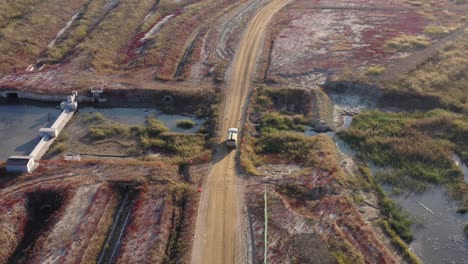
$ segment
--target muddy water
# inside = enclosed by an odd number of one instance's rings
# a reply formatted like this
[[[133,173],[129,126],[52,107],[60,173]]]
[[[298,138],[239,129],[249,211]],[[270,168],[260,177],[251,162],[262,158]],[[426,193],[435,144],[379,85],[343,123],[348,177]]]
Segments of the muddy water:
[[[344,115],[343,118],[343,123],[342,128],[346,129],[349,128],[352,122],[353,118],[353,116],[348,115]]]
[[[314,136],[320,134],[324,134],[332,138],[335,142],[339,151],[345,155],[354,156],[356,153],[348,144],[338,137],[334,131],[330,131],[321,133],[319,133],[313,130],[313,128],[308,126],[306,129],[305,134],[307,136]],[[353,116],[347,115],[343,115],[343,123],[341,127],[345,129],[350,127],[351,124],[353,119]]]
[[[463,233],[464,223],[468,221],[468,214],[463,215],[456,213],[457,206],[457,202],[449,200],[445,194],[443,188],[439,187],[421,194],[411,194],[408,196],[391,196],[394,200],[410,213],[410,215],[418,219],[422,220],[422,225],[413,228],[414,234],[414,240],[410,245],[411,249],[422,259],[424,263],[431,263],[435,264],[442,263],[468,263],[468,240]]]
[[[38,136],[39,129],[43,127],[49,127],[58,116],[60,114],[60,110],[50,107],[35,106],[23,104],[8,105],[2,104],[0,107],[0,160],[5,160],[12,155],[26,155],[30,153],[40,139]]]
[[[154,109],[142,108],[104,108],[84,107],[79,109],[79,114],[89,113],[100,112],[105,118],[121,123],[132,125],[141,125],[145,123],[147,117],[153,117],[157,119],[163,123],[171,132],[175,132],[189,134],[195,133],[199,129],[204,120],[193,117],[181,115],[171,114],[165,114],[159,111]],[[181,120],[190,120],[194,122],[195,126],[190,129],[185,129],[177,127],[177,122]]]
[[[443,187],[435,187],[431,190],[421,194],[399,195],[390,195],[393,200],[404,208],[413,217],[422,223],[413,227],[414,235],[414,240],[410,245],[411,249],[419,256],[424,263],[468,263],[468,240],[463,234],[464,223],[468,222],[468,214],[463,215],[456,213],[457,206],[457,202],[451,200],[447,197]],[[352,156],[356,154],[348,145],[335,135],[332,135],[340,151],[344,154]],[[458,156],[454,155],[453,158],[454,162],[458,164],[464,173],[465,181],[468,180],[468,168],[462,162]],[[352,121],[352,116],[343,116],[344,120],[342,128],[349,128]],[[383,186],[390,194],[391,186]],[[373,172],[377,168],[371,168]]]

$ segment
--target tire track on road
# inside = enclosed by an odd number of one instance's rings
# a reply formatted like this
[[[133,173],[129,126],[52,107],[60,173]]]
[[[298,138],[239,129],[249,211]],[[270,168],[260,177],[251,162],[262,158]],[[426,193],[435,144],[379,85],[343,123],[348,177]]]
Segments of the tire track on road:
[[[242,193],[237,193],[236,182],[237,177],[235,155],[236,151],[229,152],[224,148],[223,144],[219,144],[217,155],[214,160],[219,160],[213,167],[204,185],[204,190],[201,197],[192,256],[192,263],[226,263],[245,262],[233,253],[242,252],[243,245],[236,244],[236,230],[241,221],[241,211],[237,197],[242,197]],[[237,127],[242,131],[243,125],[240,121],[247,108],[242,108],[243,103],[248,104],[248,97],[250,85],[260,49],[269,23],[274,14],[287,4],[291,0],[273,0],[272,2],[260,9],[250,21],[242,38],[234,58],[225,98],[225,103],[221,133],[219,143],[223,143],[224,139],[224,132],[231,127]]]

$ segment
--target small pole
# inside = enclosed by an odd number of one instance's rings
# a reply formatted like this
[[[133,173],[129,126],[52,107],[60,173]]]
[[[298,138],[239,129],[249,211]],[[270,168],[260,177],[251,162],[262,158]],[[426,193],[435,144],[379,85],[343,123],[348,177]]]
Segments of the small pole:
[[[264,240],[265,247],[264,250],[264,264],[267,264],[268,245],[267,240],[268,242],[268,234],[267,236],[268,230],[268,218],[267,201],[267,191],[265,186],[264,196],[264,200],[265,204],[264,208],[265,216],[265,223]]]

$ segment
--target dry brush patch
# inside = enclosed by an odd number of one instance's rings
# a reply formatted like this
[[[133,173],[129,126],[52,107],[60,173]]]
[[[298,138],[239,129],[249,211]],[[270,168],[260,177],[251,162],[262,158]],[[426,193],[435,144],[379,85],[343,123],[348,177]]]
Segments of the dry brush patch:
[[[53,46],[48,48],[42,57],[41,62],[49,64],[53,64],[61,62],[68,56],[72,54],[76,46],[86,39],[87,35],[94,30],[105,17],[106,16],[105,7],[107,6],[105,0],[95,0],[87,3],[80,12],[77,19],[72,23],[70,28],[63,33],[62,36],[58,38]]]
[[[54,39],[61,28],[63,28],[67,22],[86,2],[86,0],[74,1],[47,0],[49,1],[36,1],[39,3],[28,3],[35,7],[28,7],[29,11],[26,16],[21,10],[21,4],[9,6],[19,12],[17,15],[18,19],[11,22],[0,29],[2,37],[0,44],[1,61],[0,68],[0,72],[12,72],[17,70],[22,71],[30,64],[35,63],[38,57],[46,48],[48,43]]]
[[[396,83],[388,85],[388,89],[392,92],[403,94],[410,94],[432,96],[440,100],[441,105],[453,110],[468,113],[468,81],[466,77],[466,73],[468,69],[468,34],[464,33],[461,38],[455,41],[441,50],[421,64],[415,69],[402,78]]]
[[[110,204],[116,205],[115,195],[109,186],[98,184],[79,187],[71,197],[66,205],[61,216],[46,234],[42,234],[36,241],[33,251],[31,261],[36,262],[40,262],[55,261],[71,263],[80,263],[86,251],[88,253],[87,258],[97,259],[98,250],[102,245],[97,245],[89,242],[95,239],[94,235],[98,229],[101,220]],[[89,255],[94,252],[94,256]],[[92,246],[97,247],[93,249]]]
[[[268,208],[269,220],[268,233],[269,237],[268,246],[269,250],[268,261],[274,263],[281,263],[288,260],[299,260],[307,258],[311,251],[327,263],[396,263],[399,258],[379,236],[374,226],[366,221],[358,206],[352,199],[350,193],[344,183],[350,181],[342,171],[329,172],[321,169],[319,165],[297,176],[285,176],[280,179],[272,180],[264,185],[253,182],[247,198],[252,218],[251,224],[254,231],[254,238],[256,249],[256,257],[259,261],[263,259],[263,226],[264,218],[263,214],[262,189],[258,185],[268,187]],[[304,240],[304,244],[297,244],[296,239],[302,236],[308,236]],[[316,243],[313,249],[307,247],[308,243]]]
[[[2,202],[0,204],[0,213],[2,217],[0,221],[0,242],[2,246],[0,252],[0,263],[7,263],[10,257],[14,252],[16,248],[20,243],[24,235],[25,227],[28,221],[26,204],[27,204],[26,198],[24,195],[8,199],[2,199]]]
[[[390,213],[385,214],[379,211],[380,207],[379,199],[386,198],[378,196],[374,199],[370,216],[362,207],[367,198],[356,194],[379,192],[368,175],[348,168],[340,159],[334,142],[329,136],[323,135],[308,137],[304,135],[301,125],[308,124],[317,116],[312,114],[315,108],[313,97],[317,95],[313,92],[300,89],[280,89],[261,87],[254,92],[251,101],[248,120],[241,147],[240,164],[246,173],[263,177],[248,178],[249,190],[247,197],[256,250],[255,255],[258,261],[263,260],[263,187],[267,187],[269,198],[269,249],[268,262],[279,263],[292,260],[307,262],[308,255],[320,256],[326,263],[394,263],[403,261],[399,253],[409,250],[404,242],[397,247],[391,242],[391,238],[378,223],[372,222],[369,218],[383,219],[394,224],[407,218],[400,217],[398,208],[392,208]],[[307,248],[308,243],[313,245],[314,250]],[[384,206],[389,207],[389,201]]]
[[[267,79],[272,80],[301,76],[307,76],[308,81],[312,83],[320,82],[314,76],[325,74],[337,77],[341,71],[348,67],[354,69],[363,70],[371,66],[384,66],[389,63],[410,55],[407,51],[426,47],[432,42],[437,42],[437,37],[431,27],[459,28],[465,24],[460,17],[466,14],[466,10],[459,9],[448,1],[440,1],[431,6],[427,12],[433,15],[429,18],[427,14],[409,6],[401,1],[386,2],[353,0],[340,2],[332,1],[297,1],[287,9],[283,10],[275,20],[275,25],[272,30],[274,34]],[[452,9],[448,13],[441,10],[445,8]]]
[[[123,182],[139,184],[139,194],[135,200],[129,223],[124,230],[123,242],[119,255],[119,260],[124,262],[140,260],[161,263],[176,256],[182,261],[186,261],[189,256],[190,243],[183,241],[190,241],[193,234],[192,225],[195,219],[196,206],[199,200],[194,188],[200,183],[200,175],[193,175],[194,187],[191,183],[179,184],[184,178],[179,175],[177,166],[136,161],[108,161],[65,162],[61,161],[42,162],[41,167],[32,175],[24,175],[14,180],[0,190],[3,199],[0,203],[0,210],[8,209],[10,213],[5,212],[5,216],[0,223],[10,230],[19,230],[15,235],[7,234],[2,229],[1,238],[6,240],[3,245],[10,245],[2,250],[2,259],[9,259],[13,251],[22,238],[21,231],[27,221],[25,201],[17,198],[22,194],[60,189],[68,193],[61,206],[52,216],[48,226],[35,240],[33,248],[24,256],[29,260],[43,261],[48,260],[75,263],[95,261],[103,245],[112,221],[113,213],[117,207],[118,195],[113,186]],[[206,169],[196,167],[191,173],[206,173]]]
[[[339,135],[353,147],[359,151],[359,156],[364,160],[371,162],[377,166],[388,168],[375,176],[381,181],[403,190],[423,191],[433,184],[445,184],[451,188],[454,196],[462,201],[459,211],[466,212],[467,200],[466,184],[463,180],[463,173],[455,164],[452,159],[453,152],[459,154],[463,161],[467,162],[467,137],[468,129],[466,116],[441,110],[434,110],[426,113],[417,112],[412,114],[404,113],[393,113],[371,112],[361,113],[354,119],[350,129],[341,131]]]
[[[0,28],[6,27],[9,24],[14,22],[23,18],[33,11],[41,1],[42,0],[19,0],[17,1],[2,1],[0,4]]]
[[[148,186],[144,186],[139,189],[139,194],[135,201],[131,216],[131,220],[126,228],[125,235],[122,239],[121,248],[117,259],[117,263],[125,263],[134,262],[145,263],[149,262],[154,263],[162,263],[162,261],[170,234],[171,216],[174,207],[167,189],[156,186],[152,187]]]
[[[234,3],[230,0],[226,0],[221,2],[208,1],[208,0],[191,4],[180,10],[174,13],[175,17],[170,20],[159,32],[154,39],[152,44],[146,46],[144,51],[137,64],[145,66],[156,66],[156,78],[163,80],[171,80],[175,73],[179,64],[183,58],[184,51],[191,46],[196,46],[196,44],[190,42],[200,40],[195,36],[199,36],[203,26],[208,26],[207,23],[212,23],[212,19],[206,20],[208,16],[212,18],[214,13],[216,15],[218,10],[222,10]]]
[[[152,8],[154,4],[150,1],[144,1],[131,0],[127,1],[122,1],[116,8],[112,10],[102,22],[87,36],[86,40],[79,44],[77,48],[81,51],[80,56],[85,56],[85,61],[79,62],[85,66],[89,66],[99,71],[106,70],[116,70],[120,68],[126,60],[125,50],[129,44],[131,39],[141,24],[141,22]]]

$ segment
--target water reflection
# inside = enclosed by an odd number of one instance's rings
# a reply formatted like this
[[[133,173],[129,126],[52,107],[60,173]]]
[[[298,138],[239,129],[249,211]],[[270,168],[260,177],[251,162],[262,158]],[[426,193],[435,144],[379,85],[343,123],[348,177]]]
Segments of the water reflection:
[[[12,155],[28,155],[33,149],[36,143],[40,140],[38,136],[38,130],[43,127],[49,127],[55,119],[60,114],[60,110],[58,110],[53,107],[36,106],[28,105],[19,104],[15,105],[0,105],[0,160],[5,160]]]
[[[141,108],[104,108],[84,107],[79,109],[79,114],[89,113],[100,112],[105,118],[121,123],[132,125],[140,125],[145,123],[147,117],[153,117],[157,119],[167,126],[170,131],[174,132],[190,134],[195,133],[201,126],[204,120],[193,117],[181,115],[173,114],[165,114],[155,109]],[[194,122],[195,126],[189,129],[184,129],[177,126],[177,122],[182,120],[190,120]]]

